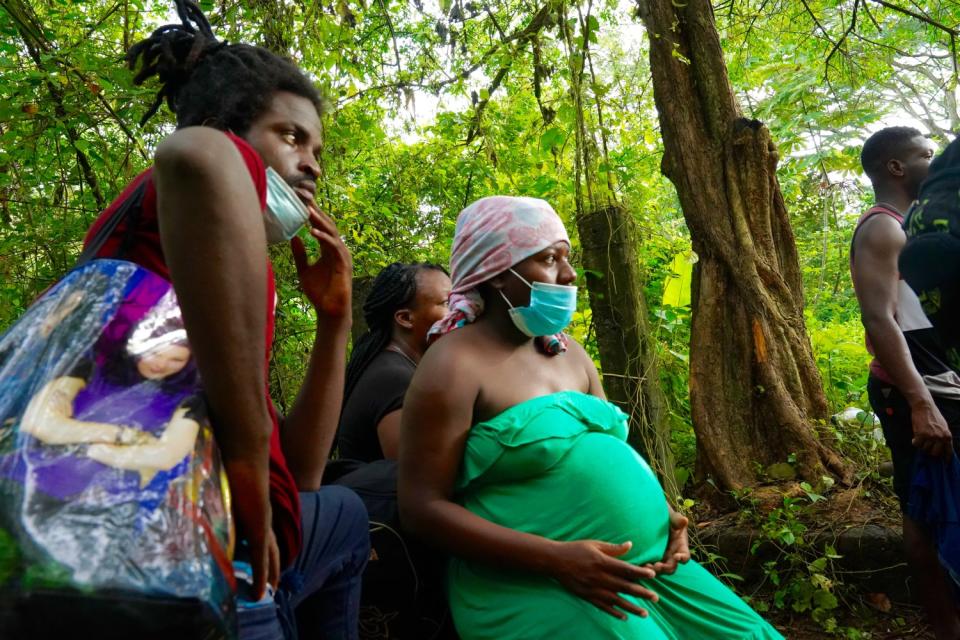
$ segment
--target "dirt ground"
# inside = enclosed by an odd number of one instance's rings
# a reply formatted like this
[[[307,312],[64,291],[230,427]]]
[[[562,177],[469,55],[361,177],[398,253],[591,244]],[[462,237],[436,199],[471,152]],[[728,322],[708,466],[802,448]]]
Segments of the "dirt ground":
[[[808,528],[807,535],[838,535],[847,529],[871,524],[898,530],[900,517],[898,508],[890,490],[882,485],[862,485],[830,491],[827,499],[808,507],[804,520]],[[924,623],[919,606],[893,601],[882,593],[867,593],[851,584],[841,596],[841,606],[834,612],[840,626],[859,630],[865,640],[933,639],[933,635]],[[859,637],[840,633],[832,635],[822,630],[809,615],[770,608],[764,615],[788,640],[818,640],[832,638]],[[705,532],[750,526],[744,523],[743,509],[732,510],[728,504],[721,508],[695,508],[693,538],[707,537]],[[781,505],[784,497],[801,495],[802,491],[796,483],[757,488],[750,497],[757,512],[764,513]],[[755,597],[763,599],[770,586],[761,584]]]
[[[872,615],[867,613],[867,619],[853,615],[839,621],[841,625],[855,628],[864,633],[863,640],[933,640],[934,636],[922,619],[919,608],[905,605],[896,607],[889,613]],[[774,612],[764,616],[789,640],[822,640],[834,638],[844,638],[842,634],[832,635],[825,633],[810,617],[792,616],[787,612]]]

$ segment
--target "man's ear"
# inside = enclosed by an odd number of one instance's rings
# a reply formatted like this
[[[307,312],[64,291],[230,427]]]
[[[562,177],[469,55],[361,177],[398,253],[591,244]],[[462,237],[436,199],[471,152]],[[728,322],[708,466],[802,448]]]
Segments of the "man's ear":
[[[394,314],[394,321],[403,328],[409,330],[413,328],[413,324],[412,313],[410,309],[399,309]]]
[[[900,160],[896,159],[891,159],[886,162],[886,167],[888,171],[892,176],[901,177],[905,174],[903,164]]]

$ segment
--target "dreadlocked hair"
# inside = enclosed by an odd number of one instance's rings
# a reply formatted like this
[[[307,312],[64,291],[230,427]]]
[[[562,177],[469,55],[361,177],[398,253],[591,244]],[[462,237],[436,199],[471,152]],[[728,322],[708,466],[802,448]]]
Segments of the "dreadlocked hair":
[[[205,125],[243,135],[268,106],[275,92],[286,91],[308,99],[320,110],[322,103],[320,94],[307,77],[291,62],[263,48],[244,44],[230,44],[217,40],[207,19],[192,0],[174,0],[182,24],[168,24],[157,29],[147,38],[132,46],[125,57],[130,70],[140,69],[134,78],[134,84],[140,85],[155,76],[161,85],[154,101],[140,122],[141,126],[153,116],[165,100],[177,119],[177,128]]]
[[[426,270],[436,270],[447,273],[440,265],[426,262],[408,264],[396,262],[384,268],[375,278],[363,306],[364,316],[368,329],[355,343],[346,370],[344,392],[344,404],[349,398],[361,376],[376,356],[388,346],[392,337],[394,314],[412,303],[417,293],[417,274]]]

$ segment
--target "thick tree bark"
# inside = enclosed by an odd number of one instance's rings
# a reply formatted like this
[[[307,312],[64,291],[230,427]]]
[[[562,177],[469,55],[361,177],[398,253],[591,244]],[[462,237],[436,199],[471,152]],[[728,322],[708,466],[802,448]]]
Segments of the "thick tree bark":
[[[363,306],[374,280],[374,276],[357,276],[353,278],[352,295],[352,315],[351,338],[353,345],[365,333],[368,328],[364,317]]]
[[[850,471],[835,451],[818,439],[814,424],[827,418],[828,408],[804,324],[802,284],[794,237],[776,176],[777,150],[765,125],[743,118],[731,89],[709,0],[637,0],[649,36],[654,92],[664,143],[663,172],[675,186],[699,261],[694,275],[690,371],[691,411],[698,444],[697,479],[711,478],[720,489],[742,488],[758,482],[757,469],[795,455],[797,475],[814,481],[829,470],[847,481]]]
[[[674,482],[673,463],[669,445],[669,430],[664,419],[664,402],[658,377],[654,347],[650,338],[640,268],[634,248],[636,244],[632,217],[619,205],[610,205],[581,216],[578,220],[578,228],[590,297],[590,305],[601,361],[604,388],[610,400],[622,408],[631,418],[630,442],[658,471],[669,487]]]

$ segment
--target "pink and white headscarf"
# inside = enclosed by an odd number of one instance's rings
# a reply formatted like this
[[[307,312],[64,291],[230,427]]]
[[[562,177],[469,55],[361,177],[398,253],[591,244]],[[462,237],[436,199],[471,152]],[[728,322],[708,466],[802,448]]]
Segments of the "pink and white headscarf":
[[[491,196],[476,201],[461,211],[457,220],[451,258],[452,289],[448,301],[448,312],[429,332],[430,339],[434,339],[472,322],[483,312],[483,300],[477,287],[521,261],[560,241],[570,241],[561,219],[549,204],[543,200],[529,197]],[[552,351],[563,350],[563,338],[549,337],[547,347]]]

